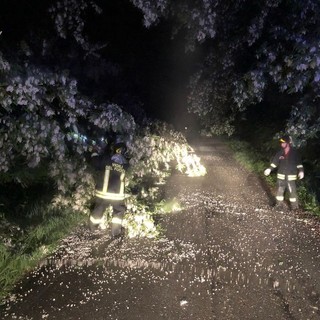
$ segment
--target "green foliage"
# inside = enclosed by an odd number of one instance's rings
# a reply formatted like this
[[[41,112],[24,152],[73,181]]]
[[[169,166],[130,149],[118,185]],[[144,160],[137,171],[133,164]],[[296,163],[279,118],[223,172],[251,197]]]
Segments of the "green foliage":
[[[164,200],[158,204],[157,211],[161,213],[169,213],[174,211],[178,211],[182,210],[181,203],[180,205],[179,201],[175,198],[172,199]]]
[[[20,279],[21,275],[36,266],[36,262],[34,260],[33,256],[29,255],[25,255],[21,254],[23,255],[11,256],[6,255],[4,260],[1,260],[0,267],[0,288],[1,286],[0,294],[0,298],[3,298],[8,291],[12,286],[15,283]]]
[[[1,219],[1,237],[3,242],[0,245],[0,298],[3,298],[17,281],[27,272],[33,269],[41,259],[50,254],[55,248],[58,240],[69,233],[73,227],[84,221],[84,217],[74,212],[68,211],[62,212],[55,209],[51,209],[46,206],[39,206],[33,210],[32,219],[45,216],[46,220],[40,220],[40,223],[30,226],[24,230],[17,226],[8,222],[3,216]]]
[[[279,0],[253,1],[244,1],[206,0],[193,1],[173,0],[159,0],[152,3],[146,0],[130,1],[143,12],[146,27],[159,22],[162,17],[174,22],[173,37],[179,32],[184,34],[186,50],[199,48],[202,59],[194,75],[190,80],[190,94],[188,104],[189,111],[198,115],[207,134],[225,134],[232,135],[239,126],[238,117],[250,107],[258,109],[263,102],[267,102],[262,106],[276,112],[284,104],[287,110],[281,119],[285,122],[283,128],[296,138],[296,145],[303,145],[310,139],[317,138],[320,131],[319,103],[320,57],[319,39],[320,5],[318,0],[302,0],[283,1]],[[275,104],[268,104],[269,95],[274,96]],[[250,121],[242,121],[241,126],[251,125]],[[282,96],[287,96],[286,101],[277,99]]]
[[[233,139],[233,140],[228,141],[230,146],[234,152],[234,156],[244,167],[250,171],[255,172],[261,174],[265,168],[266,164],[262,155],[256,152],[256,150],[247,142]]]
[[[51,212],[45,214],[48,220],[43,222],[39,225],[30,228],[26,230],[26,235],[21,240],[21,250],[27,253],[35,249],[45,245],[53,244],[69,231],[71,227],[84,220],[84,217],[75,213],[69,212],[63,212],[63,214],[54,209],[55,213]],[[38,210],[41,211],[48,211],[48,209],[39,207]],[[37,213],[38,217],[41,213]]]
[[[4,246],[1,250],[2,262],[0,283],[6,287],[32,266],[38,258],[50,252],[51,246],[74,224],[88,214],[94,191],[94,182],[87,160],[91,156],[89,145],[78,139],[74,138],[73,133],[83,129],[86,133],[98,132],[115,135],[121,134],[125,136],[131,158],[128,190],[137,189],[141,203],[135,204],[143,222],[143,235],[153,228],[151,200],[158,201],[159,193],[153,182],[163,183],[178,162],[180,172],[185,172],[186,166],[184,159],[189,147],[184,137],[165,125],[157,123],[148,123],[147,128],[138,128],[132,116],[116,103],[108,102],[113,94],[102,99],[97,90],[90,96],[84,95],[78,83],[89,83],[91,78],[81,79],[84,74],[78,70],[84,68],[90,69],[89,57],[98,56],[97,51],[103,47],[93,44],[87,36],[85,27],[88,10],[100,13],[100,8],[93,2],[69,0],[62,5],[60,1],[54,3],[45,1],[41,2],[41,13],[35,25],[28,23],[29,16],[23,19],[23,33],[19,29],[12,39],[9,33],[0,34],[4,44],[0,53],[0,175],[1,187],[7,191],[1,194],[0,202],[3,212],[1,228]],[[94,61],[99,67],[104,66],[104,71],[94,72],[105,92],[105,83],[98,78],[104,73],[111,79],[111,74],[119,74],[120,67],[102,60]],[[17,11],[14,6],[0,4],[2,8],[9,11],[0,10],[0,16],[15,25]],[[80,64],[80,69],[66,70],[74,64]],[[157,9],[166,7],[164,3],[153,6]],[[28,7],[21,4],[22,12]],[[50,26],[50,16],[54,22]],[[53,28],[57,34],[52,33]]]
[[[140,193],[143,187],[144,191],[145,192],[149,193],[148,189],[150,188],[150,195],[155,193],[151,191],[155,188],[155,183],[165,182],[173,169],[178,166],[178,170],[183,173],[185,173],[187,169],[185,156],[189,153],[190,147],[185,138],[182,134],[174,130],[165,123],[157,122],[149,122],[147,127],[141,128],[135,137],[133,142],[128,144],[131,156],[130,162],[131,168],[128,177],[129,181],[129,188],[138,189]]]
[[[299,202],[301,202],[304,208],[308,211],[320,217],[320,207],[319,202],[315,193],[310,187],[304,183],[300,183],[298,187],[298,192]]]

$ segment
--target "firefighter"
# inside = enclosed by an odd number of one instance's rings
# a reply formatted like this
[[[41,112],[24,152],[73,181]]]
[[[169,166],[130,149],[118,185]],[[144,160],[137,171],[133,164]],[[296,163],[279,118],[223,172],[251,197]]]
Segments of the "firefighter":
[[[276,203],[275,208],[280,210],[280,211],[284,209],[284,196],[286,189],[289,194],[289,198],[290,206],[291,210],[298,210],[298,203],[296,185],[296,179],[304,179],[304,170],[299,153],[292,145],[292,141],[290,136],[286,135],[279,139],[281,146],[281,150],[276,153],[271,162],[270,167],[264,170],[264,175],[268,177],[273,169],[277,168],[277,184]]]
[[[101,227],[104,221],[104,212],[111,204],[112,208],[111,233],[112,237],[117,237],[122,235],[122,223],[126,208],[124,201],[126,197],[124,192],[125,180],[125,171],[128,166],[128,161],[124,155],[126,148],[125,144],[121,142],[114,145],[114,153],[110,159],[106,147],[101,154],[95,156],[93,160],[93,167],[97,170],[95,206],[90,215],[89,224],[91,231],[97,230],[99,226]]]

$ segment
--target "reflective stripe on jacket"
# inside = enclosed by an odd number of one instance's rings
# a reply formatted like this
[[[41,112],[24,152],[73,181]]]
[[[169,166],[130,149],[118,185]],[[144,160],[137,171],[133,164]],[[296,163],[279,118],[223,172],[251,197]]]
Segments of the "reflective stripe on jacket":
[[[120,201],[125,199],[127,197],[124,193],[125,181],[125,172],[121,166],[106,166],[105,169],[104,178],[102,186],[97,186],[96,193],[96,197],[107,200],[116,200]]]
[[[271,168],[278,168],[277,171],[277,178],[281,180],[285,180],[292,181],[297,180],[297,172],[304,171],[300,156],[296,149],[292,148],[291,148],[287,154],[284,153],[284,150],[279,150],[273,158],[271,164]]]

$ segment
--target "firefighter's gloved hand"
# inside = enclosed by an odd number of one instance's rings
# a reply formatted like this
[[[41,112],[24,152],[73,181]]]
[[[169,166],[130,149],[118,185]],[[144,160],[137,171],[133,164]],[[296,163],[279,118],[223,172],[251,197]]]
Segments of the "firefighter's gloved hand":
[[[301,179],[305,178],[304,177],[304,172],[302,171],[301,170],[298,174],[298,178]]]
[[[265,176],[269,176],[271,172],[271,170],[272,169],[268,168],[264,170],[264,174]]]

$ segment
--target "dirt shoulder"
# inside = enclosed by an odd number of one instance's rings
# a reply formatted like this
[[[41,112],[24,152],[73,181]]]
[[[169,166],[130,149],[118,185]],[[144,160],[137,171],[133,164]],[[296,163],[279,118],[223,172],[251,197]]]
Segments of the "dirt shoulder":
[[[296,214],[289,212],[276,212],[269,206],[272,202],[270,190],[266,190],[265,185],[256,177],[240,167],[233,158],[232,153],[221,140],[215,142],[207,141],[207,147],[200,146],[199,150],[211,150],[211,154],[204,153],[203,161],[208,161],[208,180],[213,182],[204,190],[208,197],[206,204],[207,218],[207,245],[209,249],[212,267],[216,274],[212,277],[213,311],[221,319],[320,319],[319,281],[320,245],[318,220],[303,212]]]

